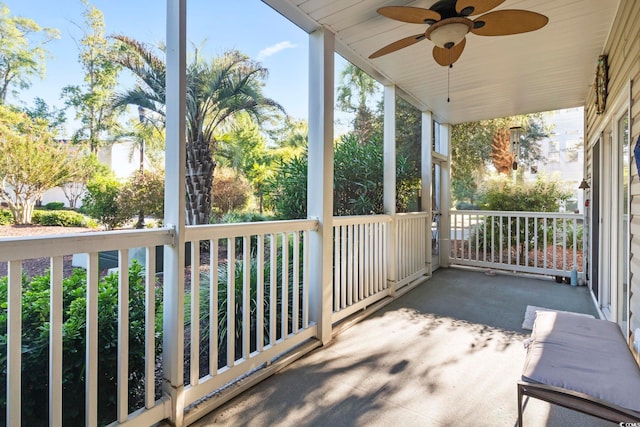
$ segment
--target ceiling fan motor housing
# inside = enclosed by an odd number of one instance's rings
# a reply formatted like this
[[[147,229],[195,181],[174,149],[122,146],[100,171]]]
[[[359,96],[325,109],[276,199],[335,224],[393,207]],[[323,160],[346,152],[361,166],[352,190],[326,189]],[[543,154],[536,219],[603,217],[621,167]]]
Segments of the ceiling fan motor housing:
[[[437,46],[443,48],[450,49],[462,41],[471,29],[473,26],[473,22],[467,18],[459,17],[452,17],[437,22],[432,25],[426,30],[425,35]]]

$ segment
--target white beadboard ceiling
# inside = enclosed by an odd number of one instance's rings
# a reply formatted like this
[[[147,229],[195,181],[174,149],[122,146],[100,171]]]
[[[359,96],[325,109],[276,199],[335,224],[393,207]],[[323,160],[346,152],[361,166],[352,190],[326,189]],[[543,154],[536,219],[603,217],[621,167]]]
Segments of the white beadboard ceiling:
[[[586,96],[593,87],[597,58],[603,51],[620,0],[507,0],[494,10],[507,9],[523,9],[537,12],[549,16],[549,23],[540,30],[524,34],[494,37],[486,37],[468,34],[465,51],[450,71],[450,102],[447,102],[447,68],[436,64],[431,55],[433,44],[427,39],[401,50],[373,60],[367,58],[372,52],[398,39],[423,32],[427,25],[403,23],[376,14],[377,9],[384,6],[412,6],[429,8],[436,0],[262,0],[309,33],[323,26],[336,35],[336,49],[341,55],[385,84],[394,84],[405,97],[421,109],[431,111],[440,122],[450,124],[585,105]]]

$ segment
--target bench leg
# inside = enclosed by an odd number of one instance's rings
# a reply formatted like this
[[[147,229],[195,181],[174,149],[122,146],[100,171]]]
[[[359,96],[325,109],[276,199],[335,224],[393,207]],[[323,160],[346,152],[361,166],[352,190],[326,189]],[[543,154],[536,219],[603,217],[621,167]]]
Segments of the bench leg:
[[[523,427],[523,411],[522,402],[523,394],[522,385],[518,383],[517,387],[518,413],[518,419],[517,426],[519,427]]]

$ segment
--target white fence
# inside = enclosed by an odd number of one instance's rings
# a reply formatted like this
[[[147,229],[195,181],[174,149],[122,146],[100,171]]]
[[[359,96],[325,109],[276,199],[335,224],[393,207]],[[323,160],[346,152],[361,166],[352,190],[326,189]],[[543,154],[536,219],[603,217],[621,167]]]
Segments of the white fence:
[[[583,257],[584,234],[582,221],[584,216],[578,214],[556,213],[484,211],[452,211],[451,216],[451,249],[450,262],[454,264],[503,269],[513,271],[568,277],[574,268],[579,272],[584,272]]]
[[[196,226],[185,228],[185,259],[184,287],[178,298],[185,311],[178,340],[169,344],[184,356],[183,401],[177,406],[161,388],[164,370],[161,346],[165,332],[162,327],[164,280],[161,270],[163,247],[176,245],[175,233],[170,229],[115,231],[0,240],[0,281],[6,280],[6,300],[0,301],[0,327],[5,316],[7,346],[0,345],[0,360],[6,355],[6,384],[0,384],[6,391],[6,425],[16,426],[36,405],[52,426],[68,424],[70,391],[68,374],[77,374],[76,383],[84,387],[72,402],[86,425],[151,425],[168,418],[175,409],[189,406],[318,335],[316,325],[310,320],[309,241],[319,222],[313,220]],[[384,298],[392,297],[396,289],[426,274],[426,250],[430,235],[426,213],[334,218],[333,308],[330,315],[334,323]],[[33,304],[33,276],[42,276],[46,271],[22,270],[29,259],[46,259],[50,265],[50,279],[39,299],[46,314],[37,325],[25,317],[23,304]],[[25,337],[47,331],[48,365],[41,372],[26,363],[30,355],[25,352]],[[23,401],[18,390],[33,382],[33,375],[38,375],[46,396]],[[85,259],[84,268],[71,271],[71,256]],[[113,276],[104,264],[105,256],[110,254],[116,266]],[[116,378],[116,386],[105,385],[105,378]],[[76,359],[79,365],[67,366]]]

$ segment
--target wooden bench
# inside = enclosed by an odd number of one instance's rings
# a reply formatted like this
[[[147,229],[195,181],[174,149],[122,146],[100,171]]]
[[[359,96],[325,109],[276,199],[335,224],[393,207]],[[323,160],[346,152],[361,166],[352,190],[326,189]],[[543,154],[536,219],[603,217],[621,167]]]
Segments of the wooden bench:
[[[640,422],[640,370],[618,326],[613,322],[562,313],[539,311],[536,316],[521,379],[517,384],[518,404],[518,425],[522,427],[523,403],[523,396],[535,398],[614,422]]]

